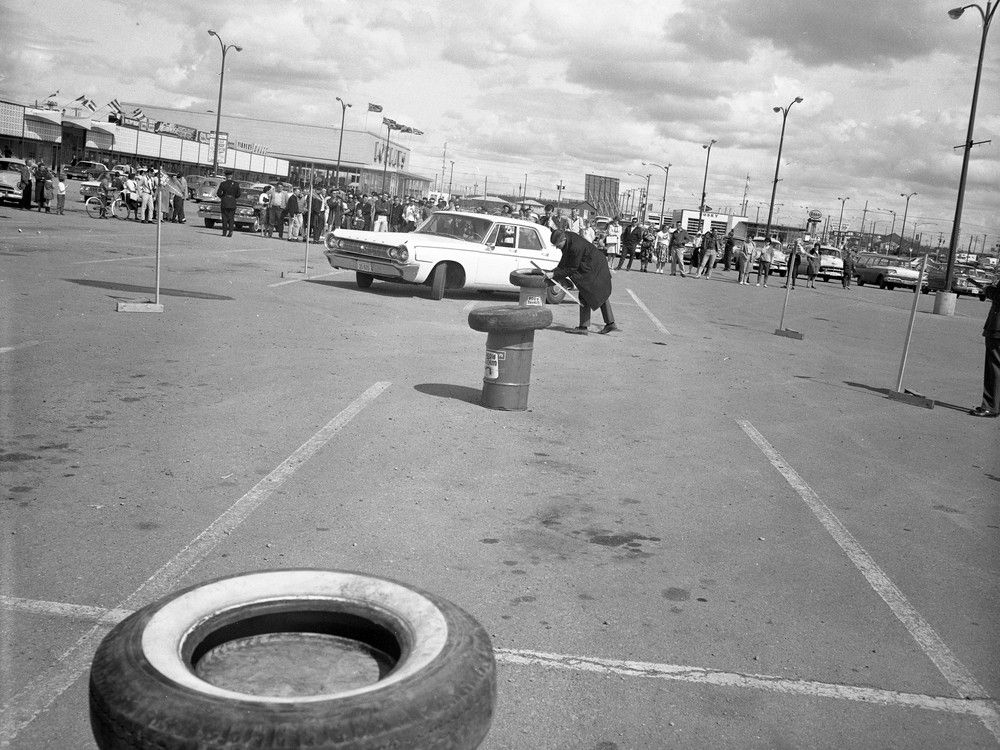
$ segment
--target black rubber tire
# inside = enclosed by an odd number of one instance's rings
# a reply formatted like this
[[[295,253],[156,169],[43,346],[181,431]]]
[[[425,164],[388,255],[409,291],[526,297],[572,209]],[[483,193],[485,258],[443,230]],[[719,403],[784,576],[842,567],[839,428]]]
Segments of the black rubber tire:
[[[108,634],[97,649],[90,672],[89,697],[92,730],[100,750],[195,750],[306,748],[314,750],[372,750],[382,748],[461,750],[478,747],[489,731],[495,696],[495,663],[488,633],[471,616],[449,601],[390,580],[339,571],[273,570],[228,577],[198,585],[166,597],[126,618]],[[298,616],[311,621],[314,632],[358,633],[357,639],[371,638],[371,630],[390,634],[399,647],[398,662],[377,682],[364,688],[304,699],[263,697],[225,691],[195,677],[192,666],[197,651],[244,634],[255,616],[270,623],[257,633],[278,632],[281,621]],[[327,580],[331,575],[354,583],[334,589],[300,587],[308,602],[287,591],[300,580]],[[244,603],[234,609],[215,600],[212,592],[221,585]],[[204,623],[206,602],[220,609]],[[277,588],[259,584],[261,580],[286,582]],[[202,599],[191,609],[187,603],[197,595]],[[315,628],[333,622],[329,631]]]
[[[445,263],[439,263],[433,270],[430,276],[430,283],[431,291],[430,295],[432,300],[439,300],[443,299],[445,292],[447,277],[447,267]]]
[[[856,282],[859,287],[864,286],[865,282],[863,278],[859,276],[856,281]]]
[[[928,294],[929,294],[930,289],[928,286],[924,286],[921,290],[923,294],[927,295]]]
[[[880,289],[886,289],[886,283],[884,277],[880,276],[876,278],[876,283]]]
[[[85,202],[85,206],[88,216],[95,219],[100,217],[102,203],[100,198],[96,196],[89,196]]]
[[[546,289],[545,300],[545,304],[556,305],[561,304],[566,298],[565,290],[559,287],[554,286],[550,286]]]
[[[373,284],[374,278],[371,274],[360,272],[356,272],[356,282],[359,288],[364,289],[370,288]]]
[[[204,224],[206,228],[214,228],[215,224],[215,220],[206,218],[205,220],[204,218]]]
[[[889,282],[885,282],[884,284],[884,288],[889,291],[890,291],[894,290],[895,286],[896,285]]]

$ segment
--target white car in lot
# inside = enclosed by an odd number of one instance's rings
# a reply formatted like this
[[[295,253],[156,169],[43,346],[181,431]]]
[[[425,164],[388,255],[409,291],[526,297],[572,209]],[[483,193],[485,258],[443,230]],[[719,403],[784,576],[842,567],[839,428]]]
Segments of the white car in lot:
[[[454,211],[441,211],[433,214],[412,232],[378,232],[338,229],[328,234],[326,255],[332,267],[355,271],[358,287],[367,288],[376,280],[429,286],[431,299],[441,300],[447,290],[471,289],[475,290],[516,292],[517,288],[509,280],[511,272],[521,268],[531,268],[533,262],[545,270],[554,269],[562,254],[551,244],[548,229],[532,222],[515,218]],[[564,297],[559,288],[548,288],[546,302],[557,303]]]
[[[836,247],[825,245],[820,246],[819,270],[818,275],[822,280],[827,281],[831,279],[843,279],[843,258],[842,251]]]

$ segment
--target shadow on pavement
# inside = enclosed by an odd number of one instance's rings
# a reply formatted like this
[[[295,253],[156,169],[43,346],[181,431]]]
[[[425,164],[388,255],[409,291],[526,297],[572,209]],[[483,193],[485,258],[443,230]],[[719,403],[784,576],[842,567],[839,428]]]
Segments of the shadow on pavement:
[[[879,394],[886,398],[893,392],[891,389],[871,386],[865,384],[849,381],[844,381],[845,385],[853,388],[857,388],[867,390],[871,392]],[[964,413],[967,413],[971,407],[953,404],[934,399],[934,405]]]
[[[152,294],[156,291],[154,287],[86,279],[63,279],[79,285],[131,293]],[[182,297],[207,300],[224,301],[235,301],[233,297],[202,292],[164,288],[160,288],[160,294],[164,296]]]
[[[449,384],[433,383],[417,384],[413,387],[418,391],[427,395],[454,399],[476,405],[480,405],[481,395],[481,390],[469,387]]]

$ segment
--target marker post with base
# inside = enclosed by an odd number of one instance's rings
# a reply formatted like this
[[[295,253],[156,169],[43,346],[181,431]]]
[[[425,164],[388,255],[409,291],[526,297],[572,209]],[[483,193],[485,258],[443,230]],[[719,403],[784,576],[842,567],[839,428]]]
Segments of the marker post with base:
[[[292,271],[282,272],[281,278],[300,278],[304,280],[308,278],[309,247],[311,232],[311,224],[313,219],[312,212],[312,199],[314,191],[314,172],[313,165],[310,163],[310,176],[309,191],[307,199],[308,216],[307,223],[305,227],[305,248],[303,268],[302,271]]]
[[[804,339],[804,333],[784,328],[784,320],[791,289],[792,274],[794,273],[795,261],[797,254],[797,248],[795,248],[789,258],[786,274],[786,292],[778,328],[773,333],[777,335],[800,340]]]
[[[162,205],[161,198],[162,182],[161,178],[162,172],[162,165],[160,165],[157,178],[156,201],[156,216],[157,214],[155,249],[155,277],[154,298],[152,302],[126,301],[118,301],[116,308],[116,312],[149,312],[160,313],[164,312],[164,307],[160,302],[161,239]]]
[[[926,272],[928,256],[924,255],[916,287],[914,291],[914,299],[909,320],[895,391],[889,393],[889,398],[916,406],[930,409],[934,408],[935,402],[931,399],[902,387],[903,380],[918,304],[919,298]]]

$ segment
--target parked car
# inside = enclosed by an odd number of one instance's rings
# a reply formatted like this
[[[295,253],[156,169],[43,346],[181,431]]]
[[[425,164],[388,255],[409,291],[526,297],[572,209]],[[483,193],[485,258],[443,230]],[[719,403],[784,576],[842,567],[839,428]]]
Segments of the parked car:
[[[828,281],[832,279],[843,279],[843,260],[842,251],[835,247],[821,244],[820,248],[819,269],[818,276],[824,281]]]
[[[241,194],[237,201],[234,223],[236,229],[246,228],[253,232],[259,232],[262,224],[258,200],[262,191],[258,189],[241,187]],[[213,228],[217,223],[221,223],[221,202],[217,197],[212,200],[203,200],[198,209],[198,214],[207,228]]]
[[[558,263],[562,253],[550,243],[548,232],[535,223],[520,219],[455,211],[438,211],[429,217],[412,232],[385,233],[338,229],[328,234],[326,256],[332,267],[355,271],[358,286],[363,289],[371,286],[374,280],[415,284],[429,286],[431,299],[441,300],[447,290],[467,289],[516,292],[517,288],[509,280],[510,272],[520,268],[531,268],[532,261],[545,270],[552,270]],[[546,302],[555,303],[562,300],[562,290],[549,288]]]
[[[92,161],[78,161],[75,165],[67,166],[64,171],[67,178],[77,180],[85,180],[99,178],[108,168],[103,163]]]
[[[226,178],[222,176],[206,176],[201,178],[194,196],[195,202],[208,201],[212,201],[217,200],[217,191],[219,186]]]
[[[964,295],[977,297],[981,300],[986,300],[981,288],[970,282],[970,278],[976,279],[983,283],[989,284],[993,274],[989,271],[973,265],[956,263],[953,269],[953,279],[951,291],[960,296]],[[921,291],[926,295],[931,291],[941,291],[945,289],[945,282],[947,266],[943,263],[929,263]]]
[[[21,171],[25,164],[23,160],[15,158],[0,158],[0,201],[20,202],[22,196],[21,181]]]
[[[119,174],[124,177],[130,176],[135,173],[135,169],[132,165],[121,163],[123,164],[118,164],[112,167],[111,171]]]
[[[192,173],[185,176],[187,187],[187,199],[195,200],[201,183],[205,176],[197,173]]]
[[[857,279],[857,283],[860,287],[867,283],[876,284],[881,288],[891,290],[898,286],[916,289],[919,276],[919,271],[913,268],[909,259],[869,252],[860,252],[856,257],[854,274]]]

